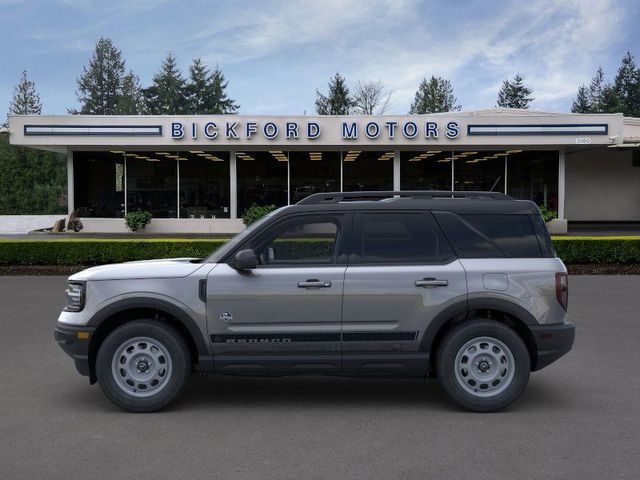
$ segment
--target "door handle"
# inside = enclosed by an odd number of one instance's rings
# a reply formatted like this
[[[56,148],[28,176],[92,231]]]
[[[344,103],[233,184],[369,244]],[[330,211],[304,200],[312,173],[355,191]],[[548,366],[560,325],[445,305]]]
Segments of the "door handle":
[[[429,288],[440,287],[444,287],[448,286],[448,280],[443,280],[432,278],[423,278],[425,279],[415,281],[415,286],[418,287]]]
[[[297,284],[299,288],[327,288],[331,287],[331,281],[322,281],[315,279],[309,279],[309,280],[298,282],[298,284]]]

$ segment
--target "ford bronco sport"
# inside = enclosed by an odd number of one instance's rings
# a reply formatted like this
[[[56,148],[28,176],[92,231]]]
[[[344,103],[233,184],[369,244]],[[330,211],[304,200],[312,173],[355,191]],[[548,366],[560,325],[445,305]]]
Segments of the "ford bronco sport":
[[[515,401],[526,387],[531,372],[543,368],[570,350],[574,339],[574,326],[566,321],[568,289],[566,268],[556,254],[537,205],[498,193],[406,191],[393,192],[318,193],[263,217],[204,259],[185,258],[134,262],[90,268],[69,277],[66,305],[58,320],[54,338],[74,360],[77,370],[99,384],[107,397],[121,408],[138,413],[162,409],[182,391],[192,371],[232,375],[335,374],[349,376],[436,377],[450,398],[466,409],[483,412],[499,410]]]

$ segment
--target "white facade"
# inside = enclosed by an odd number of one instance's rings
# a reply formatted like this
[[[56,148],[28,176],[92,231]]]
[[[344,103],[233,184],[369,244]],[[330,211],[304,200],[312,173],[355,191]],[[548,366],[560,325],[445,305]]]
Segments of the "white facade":
[[[274,169],[279,170],[278,184],[269,193],[272,197],[279,187],[286,196],[285,204],[296,200],[298,194],[326,189],[364,189],[369,175],[378,175],[379,189],[421,189],[436,182],[430,180],[431,171],[447,189],[464,189],[473,186],[501,191],[549,205],[559,213],[557,228],[566,230],[566,221],[640,221],[640,161],[633,159],[640,144],[640,120],[625,118],[619,114],[586,115],[491,109],[483,111],[403,116],[10,116],[11,143],[68,154],[69,211],[86,201],[77,196],[97,195],[79,191],[74,167],[86,170],[84,162],[95,151],[124,156],[121,192],[124,211],[138,205],[167,202],[168,195],[176,195],[175,208],[167,207],[162,215],[175,218],[154,218],[149,232],[233,233],[241,228],[239,205],[246,209],[245,196],[256,195],[247,179],[252,173],[246,173],[248,162],[259,157],[258,152],[272,155]],[[189,161],[199,160],[195,155],[225,163],[224,208],[203,207],[184,191],[198,189],[197,178],[187,180]],[[127,155],[148,161],[176,163],[165,171],[176,190],[150,193],[158,182],[148,175],[127,173]],[[91,218],[82,217],[86,231],[125,231],[122,218],[100,218],[99,209],[91,207]],[[330,173],[323,172],[323,179],[303,178],[290,164],[301,161],[336,162]],[[383,164],[361,161],[367,152],[378,160],[388,162],[382,173],[371,173]],[[269,188],[262,172],[254,175],[263,190]],[[433,162],[433,169],[418,166],[429,161]],[[188,158],[169,153],[190,152]],[[224,153],[224,158],[216,158],[213,152]],[[353,176],[362,175],[363,183]],[[286,167],[274,160],[287,162]],[[516,178],[526,174],[527,179]]]

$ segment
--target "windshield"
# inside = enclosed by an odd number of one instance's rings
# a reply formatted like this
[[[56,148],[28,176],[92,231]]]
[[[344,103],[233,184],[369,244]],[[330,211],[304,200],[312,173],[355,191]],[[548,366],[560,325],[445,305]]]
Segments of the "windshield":
[[[216,263],[239,244],[252,235],[252,233],[258,229],[272,217],[279,212],[287,208],[286,206],[277,209],[271,212],[249,226],[245,229],[234,236],[225,243],[204,260],[203,263]]]

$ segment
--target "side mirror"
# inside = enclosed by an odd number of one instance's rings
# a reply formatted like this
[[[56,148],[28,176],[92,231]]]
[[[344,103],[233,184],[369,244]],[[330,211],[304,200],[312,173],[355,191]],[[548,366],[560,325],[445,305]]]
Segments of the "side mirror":
[[[238,270],[251,270],[256,268],[258,264],[258,260],[256,254],[253,249],[244,249],[246,250],[241,250],[236,253],[232,266]]]

